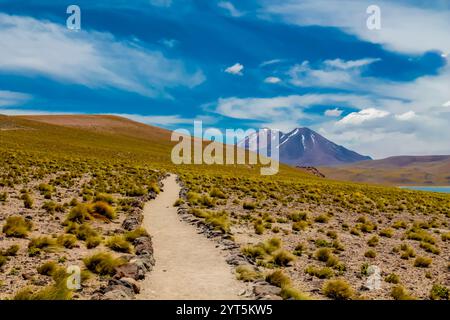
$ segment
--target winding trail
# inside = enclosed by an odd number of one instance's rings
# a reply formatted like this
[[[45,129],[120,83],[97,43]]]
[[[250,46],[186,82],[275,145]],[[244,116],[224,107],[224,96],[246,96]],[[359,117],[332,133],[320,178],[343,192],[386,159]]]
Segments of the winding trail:
[[[156,199],[147,203],[144,209],[144,227],[152,235],[156,265],[143,282],[141,286],[141,292],[136,298],[143,300],[185,300],[189,299],[202,300],[210,299],[214,300],[243,299],[239,295],[246,287],[236,279],[222,252],[216,246],[214,242],[199,234],[195,227],[179,219],[177,209],[173,204],[179,197],[180,187],[176,181],[176,176],[172,175],[164,180],[164,191],[160,193]]]

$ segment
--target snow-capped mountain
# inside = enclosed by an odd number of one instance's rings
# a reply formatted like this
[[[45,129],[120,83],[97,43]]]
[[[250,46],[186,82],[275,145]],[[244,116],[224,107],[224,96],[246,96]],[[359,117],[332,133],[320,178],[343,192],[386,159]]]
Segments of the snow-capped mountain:
[[[370,157],[361,155],[342,146],[336,144],[330,141],[319,134],[308,128],[297,128],[290,132],[285,134],[279,131],[273,131],[269,129],[264,129],[247,137],[238,143],[238,147],[248,149],[254,152],[261,151],[264,155],[267,149],[271,149],[271,142],[274,138],[270,132],[278,132],[280,138],[278,146],[280,161],[287,164],[295,166],[332,166],[356,162],[366,160],[371,160]],[[258,146],[256,142],[267,142],[262,143]],[[268,138],[262,140],[263,135]]]

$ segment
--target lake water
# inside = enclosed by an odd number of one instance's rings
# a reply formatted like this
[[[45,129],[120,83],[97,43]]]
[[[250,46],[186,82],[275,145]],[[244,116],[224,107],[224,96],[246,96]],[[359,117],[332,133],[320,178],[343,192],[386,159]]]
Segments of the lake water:
[[[450,186],[402,186],[399,188],[406,189],[420,191],[434,192],[445,193],[450,193]]]

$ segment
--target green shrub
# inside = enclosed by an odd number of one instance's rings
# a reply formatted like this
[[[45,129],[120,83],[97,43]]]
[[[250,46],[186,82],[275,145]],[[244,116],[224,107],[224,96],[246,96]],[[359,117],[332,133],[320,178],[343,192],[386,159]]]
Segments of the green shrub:
[[[111,237],[107,239],[106,244],[109,248],[115,251],[120,252],[127,253],[131,253],[133,249],[133,247],[129,241],[127,241],[123,235],[117,235],[115,236],[111,236]]]
[[[432,259],[427,257],[417,257],[414,262],[414,265],[415,267],[426,268],[432,263]]]
[[[32,209],[34,204],[34,201],[32,197],[27,193],[24,193],[21,198],[24,202],[24,207],[28,209]]]
[[[375,247],[374,246],[378,245],[379,241],[379,238],[377,236],[373,236],[368,240],[367,244],[371,247]]]
[[[431,244],[435,244],[436,241],[435,241],[434,237],[427,232],[423,230],[416,227],[414,227],[412,228],[406,232],[406,235],[407,239],[415,240],[417,241],[426,242]]]
[[[298,231],[305,230],[307,228],[308,224],[306,221],[297,221],[299,222],[295,222],[292,224],[292,228],[294,231]]]
[[[430,299],[435,300],[449,300],[450,296],[450,290],[446,287],[438,284],[434,284],[430,292]]]
[[[154,193],[158,194],[162,191],[161,190],[157,182],[155,181],[154,181],[150,183],[148,187],[148,192],[156,192]]]
[[[290,220],[294,221],[292,222],[307,221],[308,217],[308,213],[306,212],[294,212],[296,213],[292,213],[288,216]]]
[[[299,243],[299,245],[298,243],[294,249],[293,254],[297,256],[301,256],[303,253],[305,249],[305,245],[303,243]]]
[[[256,221],[255,219],[254,225],[253,223],[254,229],[256,234],[260,235],[264,233],[265,229],[265,227],[263,223],[262,219],[257,219]]]
[[[56,262],[52,261],[48,261],[37,268],[38,273],[42,275],[51,276],[56,271],[58,267]]]
[[[266,276],[265,280],[269,283],[275,286],[282,288],[290,285],[291,283],[291,279],[280,270],[276,270]]]
[[[416,256],[415,252],[413,248],[405,244],[402,244],[400,248],[403,252],[401,255],[402,260],[403,259],[407,259],[412,258]]]
[[[0,268],[2,267],[7,263],[8,259],[8,258],[2,255],[0,255]]]
[[[323,214],[320,215],[314,218],[314,221],[320,223],[327,223],[329,221],[329,217]]]
[[[272,258],[272,260],[275,265],[284,267],[289,265],[291,262],[295,260],[295,256],[286,250],[280,249],[273,253]]]
[[[226,197],[225,193],[221,190],[217,188],[213,188],[210,192],[209,194],[210,196],[215,198],[226,199]]]
[[[125,235],[124,234],[126,240],[130,242],[134,242],[137,238],[145,236],[148,236],[148,232],[143,228],[141,227],[132,231],[126,232]]]
[[[334,273],[332,269],[327,267],[319,268],[313,266],[309,266],[305,269],[305,273],[316,277],[320,279],[328,279],[333,277],[334,275]]]
[[[0,250],[0,256],[4,256],[7,257],[12,256],[16,256],[16,255],[20,248],[19,245],[12,245],[5,250]]]
[[[317,239],[315,242],[316,247],[332,247],[332,243],[328,242],[327,240],[321,239]]]
[[[379,234],[381,235],[379,236],[390,238],[393,236],[394,232],[392,229],[388,228],[381,230]]]
[[[323,294],[328,297],[337,300],[345,300],[350,299],[353,295],[353,290],[350,286],[345,280],[341,279],[338,279],[334,280],[329,280],[324,283],[322,290]]]
[[[74,207],[73,207],[69,213],[66,217],[65,225],[71,222],[82,224],[87,220],[91,220],[92,218],[91,214],[89,213],[89,209],[87,205],[85,204],[79,204]]]
[[[40,194],[50,193],[54,191],[54,187],[50,185],[43,183],[42,183],[38,185],[38,190],[42,193]]]
[[[398,286],[394,286],[391,291],[391,295],[394,300],[413,300],[413,298],[412,298],[404,287],[400,285],[396,285]]]
[[[246,200],[243,204],[243,209],[248,210],[254,210],[256,207],[256,203],[247,201]]]
[[[317,250],[315,254],[316,259],[323,262],[327,262],[331,256],[331,251],[327,248],[321,248]]]
[[[241,265],[236,268],[236,275],[237,279],[246,282],[250,281],[254,281],[262,278],[262,274],[254,269],[254,268],[248,265]]]
[[[397,274],[393,273],[392,273],[388,275],[387,275],[384,280],[389,283],[395,284],[399,284],[400,282],[400,278]]]
[[[80,240],[86,240],[89,238],[93,237],[97,237],[98,235],[97,231],[95,231],[88,223],[84,223],[80,225],[76,224],[71,225],[73,226],[72,230],[68,230],[68,232],[75,234],[76,238]]]
[[[112,276],[116,273],[115,268],[120,266],[126,263],[123,259],[118,258],[114,258],[110,253],[104,253],[100,252],[88,257],[83,259],[83,261],[87,269],[94,273],[101,275],[108,275]]]
[[[309,296],[302,292],[290,286],[286,286],[282,287],[280,294],[283,299],[288,300],[286,299],[301,300],[309,300],[310,298]]]
[[[193,209],[192,210],[191,208],[190,213],[193,215],[198,218],[204,218],[208,217],[209,213],[206,211],[201,209],[195,208]]]
[[[218,230],[224,233],[226,233],[230,232],[231,223],[229,219],[228,213],[225,211],[221,211],[219,212],[212,212],[205,218],[205,222],[209,225],[210,225],[216,230]]]
[[[67,279],[68,275],[66,274],[65,270],[61,268],[55,271],[52,276],[54,284],[48,286],[38,291],[34,291],[28,287],[23,289],[16,293],[13,299],[16,300],[70,300],[72,297],[72,291],[67,288]]]
[[[184,200],[180,198],[178,199],[177,199],[173,205],[175,207],[177,207],[183,204],[184,204]]]
[[[441,236],[441,240],[445,242],[446,241],[450,241],[450,232],[445,232],[447,233],[442,233]]]
[[[103,239],[99,236],[88,236],[85,241],[86,245],[87,248],[90,249],[94,248],[101,244],[102,240]]]
[[[365,257],[370,258],[375,258],[376,256],[376,252],[373,250],[367,250],[364,255]]]
[[[425,242],[421,242],[420,245],[420,247],[424,249],[425,251],[438,255],[440,254],[440,250],[435,246],[429,243]]]
[[[34,256],[40,254],[42,250],[43,251],[48,251],[52,249],[56,244],[55,240],[52,238],[45,236],[35,238],[31,239],[28,245],[28,252],[30,256]]]
[[[7,237],[26,238],[28,234],[31,229],[32,229],[32,225],[31,221],[26,220],[21,216],[11,216],[7,218],[6,223],[3,227],[2,231],[3,231]]]
[[[100,201],[96,201],[98,202],[93,203],[90,208],[90,212],[94,215],[99,215],[106,218],[111,219],[111,220],[116,218],[116,213],[113,207],[112,207],[106,202]]]
[[[95,202],[104,202],[111,205],[115,203],[115,200],[112,195],[107,194],[103,193],[99,193],[95,196],[94,201]]]
[[[62,235],[58,236],[57,240],[57,244],[63,247],[70,249],[76,247],[77,240],[76,236],[75,236],[71,234],[64,234],[66,235]]]

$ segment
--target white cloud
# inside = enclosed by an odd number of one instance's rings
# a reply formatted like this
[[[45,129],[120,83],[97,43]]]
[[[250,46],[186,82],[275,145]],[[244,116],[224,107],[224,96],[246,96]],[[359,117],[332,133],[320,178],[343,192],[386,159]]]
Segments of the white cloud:
[[[128,114],[112,114],[123,117],[139,122],[147,124],[165,126],[171,126],[185,124],[193,123],[194,119],[190,118],[184,118],[179,115],[155,116],[150,115]]]
[[[293,66],[289,69],[287,74],[289,75],[291,84],[302,87],[328,87],[344,89],[351,88],[352,90],[363,89],[366,85],[368,81],[361,81],[361,74],[365,67],[379,60],[378,59],[366,58],[367,59],[345,61],[340,59],[330,60],[325,60],[316,67],[314,67],[307,61]]]
[[[237,10],[233,3],[226,1],[221,1],[216,5],[221,8],[226,10],[232,17],[240,17],[244,15],[244,12]]]
[[[345,117],[343,119],[339,120],[337,124],[352,125],[359,125],[363,123],[364,122],[376,119],[383,118],[389,115],[389,112],[373,108],[367,108],[369,109],[364,109],[358,112],[355,112],[351,113]]]
[[[361,67],[369,65],[375,62],[380,61],[380,59],[377,59],[367,58],[365,59],[356,60],[352,60],[346,61],[341,59],[327,60],[324,61],[324,64],[330,67],[333,67],[338,69],[342,69],[347,70],[345,69],[361,68]]]
[[[0,107],[5,107],[19,105],[24,103],[32,98],[30,95],[23,93],[8,91],[0,90]]]
[[[407,154],[415,155],[438,154],[450,154],[450,131],[447,126],[450,121],[450,111],[442,106],[449,107],[450,69],[449,64],[440,69],[438,74],[423,76],[408,82],[396,82],[380,79],[363,77],[359,66],[348,69],[338,60],[334,62],[328,62],[318,66],[298,65],[291,70],[291,83],[300,86],[313,86],[333,89],[349,90],[368,98],[370,104],[362,103],[355,107],[361,111],[342,121],[330,120],[326,122],[318,123],[313,127],[335,142],[349,147],[361,153],[373,155],[378,158],[387,156]],[[386,49],[418,56],[429,50],[441,52],[443,58],[447,58],[450,51],[448,32],[450,28],[450,9],[446,1],[430,2],[425,6],[418,1],[385,1],[381,0],[376,3],[381,9],[381,30],[370,31],[366,26],[366,8],[374,2],[367,0],[356,1],[348,0],[336,1],[320,0],[260,0],[263,8],[259,16],[268,19],[281,20],[287,23],[303,26],[315,26],[336,27],[365,41],[380,44]],[[378,110],[366,115],[368,109]]]
[[[260,67],[264,67],[270,65],[276,64],[281,62],[284,60],[280,59],[271,59],[273,60],[268,60],[261,63],[260,66]]]
[[[359,1],[349,0],[332,1],[326,0],[287,0],[283,1],[261,0],[262,5],[261,16],[268,18],[280,18],[289,23],[304,26],[314,25],[336,27],[355,35],[364,40],[374,43],[381,44],[387,48],[392,50],[416,54],[431,50],[439,50],[443,52],[450,52],[450,43],[448,39],[448,31],[450,27],[450,10],[446,1],[440,7],[438,2],[431,3],[426,7],[418,7],[411,3],[395,1],[378,0],[376,4],[381,8],[381,30],[369,30],[365,24],[369,16],[366,12],[368,6],[374,4],[372,0],[363,0]]]
[[[271,76],[272,77],[268,77],[263,81],[266,83],[272,84],[276,84],[281,82],[281,79],[280,78]]]
[[[395,115],[395,118],[401,121],[407,121],[415,118],[416,117],[416,113],[413,111],[409,111],[407,112],[399,115]]]
[[[442,105],[444,106],[442,107],[450,107],[450,100],[448,101]]]
[[[329,109],[324,112],[324,115],[330,117],[340,117],[342,115],[343,111],[337,108],[333,109]]]
[[[178,45],[179,41],[175,39],[161,39],[159,42],[165,46],[169,48],[173,48]]]
[[[226,69],[225,70],[226,73],[228,73],[236,75],[243,75],[242,71],[244,68],[243,64],[237,63],[232,66],[231,66]]]
[[[176,126],[182,126],[189,125],[193,127],[194,121],[201,121],[205,124],[213,124],[217,122],[217,118],[210,116],[199,116],[191,118],[187,118],[180,115],[152,115],[130,114],[118,113],[114,113],[110,115],[120,116],[139,122],[152,125],[165,127],[176,128]]]
[[[34,75],[43,75],[64,82],[73,83],[93,88],[104,87],[111,87],[136,93],[150,97],[162,96],[169,97],[168,89],[179,86],[192,87],[197,85],[204,81],[204,76],[201,71],[189,72],[181,61],[168,59],[160,52],[147,50],[135,42],[119,41],[110,34],[101,32],[89,31],[72,32],[61,25],[28,17],[12,16],[0,13],[0,71],[17,74]]]
[[[298,126],[301,121],[314,119],[320,116],[305,113],[304,110],[312,106],[321,105],[345,104],[355,108],[361,105],[372,105],[373,102],[368,98],[356,95],[346,94],[306,94],[304,95],[299,95],[281,96],[269,98],[239,98],[235,97],[221,98],[215,103],[209,105],[209,111],[228,117],[237,119],[250,120],[260,122],[261,125],[282,130],[291,130]]]

